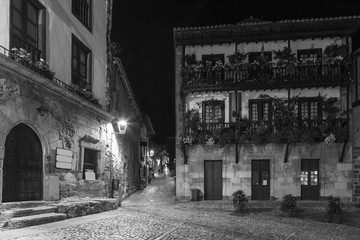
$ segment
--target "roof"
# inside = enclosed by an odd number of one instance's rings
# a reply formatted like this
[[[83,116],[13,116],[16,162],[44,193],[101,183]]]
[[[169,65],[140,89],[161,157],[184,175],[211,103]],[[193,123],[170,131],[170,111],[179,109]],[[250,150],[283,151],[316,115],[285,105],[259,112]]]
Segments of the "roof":
[[[149,136],[150,135],[155,135],[155,132],[152,124],[148,115],[144,113],[142,113],[142,117],[145,127],[147,131],[147,135]]]
[[[334,37],[350,36],[358,30],[360,26],[360,16],[343,16],[341,17],[315,18],[305,19],[297,19],[281,20],[273,22],[250,17],[235,24],[220,25],[199,27],[174,28],[174,39],[176,44],[181,45],[193,45],[218,44],[236,42],[250,42],[263,41],[313,38]]]

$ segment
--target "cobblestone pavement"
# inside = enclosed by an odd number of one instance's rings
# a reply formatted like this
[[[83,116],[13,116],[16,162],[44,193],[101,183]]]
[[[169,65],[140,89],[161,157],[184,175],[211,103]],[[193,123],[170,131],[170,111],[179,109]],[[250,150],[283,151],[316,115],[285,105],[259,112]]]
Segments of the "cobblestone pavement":
[[[313,240],[333,239],[360,240],[360,228],[351,227],[343,225],[324,223],[301,219],[276,217],[266,213],[266,209],[262,212],[253,212],[240,215],[233,212],[231,201],[210,201],[173,203],[174,183],[171,179],[164,178],[153,181],[151,185],[142,191],[138,191],[123,202],[122,207],[103,218],[97,218],[102,214],[95,214],[93,219],[83,223],[76,223],[77,219],[69,219],[62,222],[73,221],[70,225],[61,227],[59,223],[59,228],[49,230],[42,233],[27,235],[12,239],[30,240],[85,239],[107,239],[111,240],[122,239],[147,239],[165,240],[175,239],[186,240],[217,239],[221,240],[240,239],[253,240],[264,239],[282,239],[291,240],[300,239]],[[4,233],[0,234],[1,240]]]

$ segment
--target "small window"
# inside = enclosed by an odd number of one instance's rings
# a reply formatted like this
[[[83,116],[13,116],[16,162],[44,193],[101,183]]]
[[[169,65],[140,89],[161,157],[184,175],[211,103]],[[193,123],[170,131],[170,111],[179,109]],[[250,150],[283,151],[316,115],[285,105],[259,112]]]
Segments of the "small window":
[[[91,51],[79,40],[74,36],[73,35],[72,42],[72,84],[73,84],[81,89],[85,89],[87,91],[91,91],[91,78],[90,80],[91,72]]]
[[[206,123],[219,123],[224,122],[224,114],[225,102],[221,100],[210,100],[208,101],[203,101],[203,121]]]
[[[249,63],[253,63],[257,62],[259,63],[263,61],[264,59],[264,63],[267,63],[271,61],[272,60],[272,56],[270,51],[265,51],[267,52],[250,52],[249,55]]]
[[[322,116],[322,108],[321,101],[317,98],[300,98],[298,104],[298,118],[302,120],[315,120]]]
[[[87,148],[84,148],[84,153],[83,172],[83,179],[90,180],[96,180],[97,178],[98,157],[98,155],[99,151]]]
[[[225,63],[224,62],[225,55],[223,54],[205,54],[207,55],[202,55],[202,61],[205,66],[215,66],[217,62]]]
[[[41,58],[45,59],[45,8],[41,3],[36,0],[11,0],[11,25],[10,40],[11,38],[10,48],[22,48],[29,52],[32,56],[35,61]]]
[[[72,12],[74,16],[76,16],[81,23],[90,30],[91,30],[92,20],[92,0],[72,0]]]
[[[249,100],[249,112],[250,120],[256,122],[267,122],[271,120],[271,100],[265,99],[257,99],[255,100]]]
[[[316,63],[321,61],[322,59],[322,49],[320,48],[316,48],[314,49],[308,49],[298,50],[297,52],[298,60],[305,63],[309,62],[313,62]]]

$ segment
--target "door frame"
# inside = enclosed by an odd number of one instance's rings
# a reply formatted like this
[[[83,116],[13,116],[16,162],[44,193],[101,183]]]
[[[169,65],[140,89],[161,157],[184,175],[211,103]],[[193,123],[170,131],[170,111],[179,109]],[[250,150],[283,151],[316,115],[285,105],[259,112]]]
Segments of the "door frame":
[[[310,174],[311,170],[309,171],[307,171],[307,181],[308,185],[302,185],[301,182],[301,178],[300,181],[300,199],[306,201],[306,200],[315,201],[319,201],[321,196],[320,191],[321,193],[321,189],[320,170],[320,159],[316,158],[317,159],[302,158],[300,164],[300,171],[302,174],[303,164],[303,160],[308,161],[316,161],[317,163],[317,185],[310,185],[308,184],[312,181],[311,180],[309,176],[312,174]],[[303,188],[310,187],[312,186],[317,187],[317,199],[306,199],[303,197],[305,197],[303,193]]]
[[[206,183],[207,175],[206,171],[206,167],[205,167],[207,162],[220,162],[221,164],[221,171],[220,169],[221,175],[221,201],[223,198],[223,174],[222,170],[223,164],[223,160],[204,160],[204,169],[203,167],[204,171],[204,200],[208,200],[207,198]]]
[[[272,177],[271,170],[271,159],[251,159],[251,193],[251,200],[258,200],[263,201],[261,200],[267,201],[265,200],[270,200],[271,196],[271,175]],[[268,181],[266,186],[268,186],[268,199],[254,199],[253,188],[253,182],[254,178],[253,173],[253,162],[256,161],[267,161],[268,165]],[[260,185],[258,186],[262,186],[264,185]]]

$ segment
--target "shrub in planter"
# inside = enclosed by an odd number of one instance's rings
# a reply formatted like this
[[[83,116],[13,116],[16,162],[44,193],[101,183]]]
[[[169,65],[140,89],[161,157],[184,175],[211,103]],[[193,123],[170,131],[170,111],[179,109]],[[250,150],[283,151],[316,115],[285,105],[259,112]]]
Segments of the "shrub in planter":
[[[247,205],[248,200],[246,194],[241,190],[237,190],[237,191],[233,193],[233,204],[236,212],[245,212],[247,208],[246,203]]]
[[[283,199],[281,205],[281,211],[288,213],[290,217],[300,217],[302,210],[298,208],[297,207],[297,202],[295,197],[291,194],[286,194],[288,195],[283,196]]]
[[[342,222],[343,215],[342,204],[339,197],[334,197],[331,195],[330,195],[327,200],[328,200],[327,210],[327,214],[328,214],[331,222],[335,222],[339,223]]]

